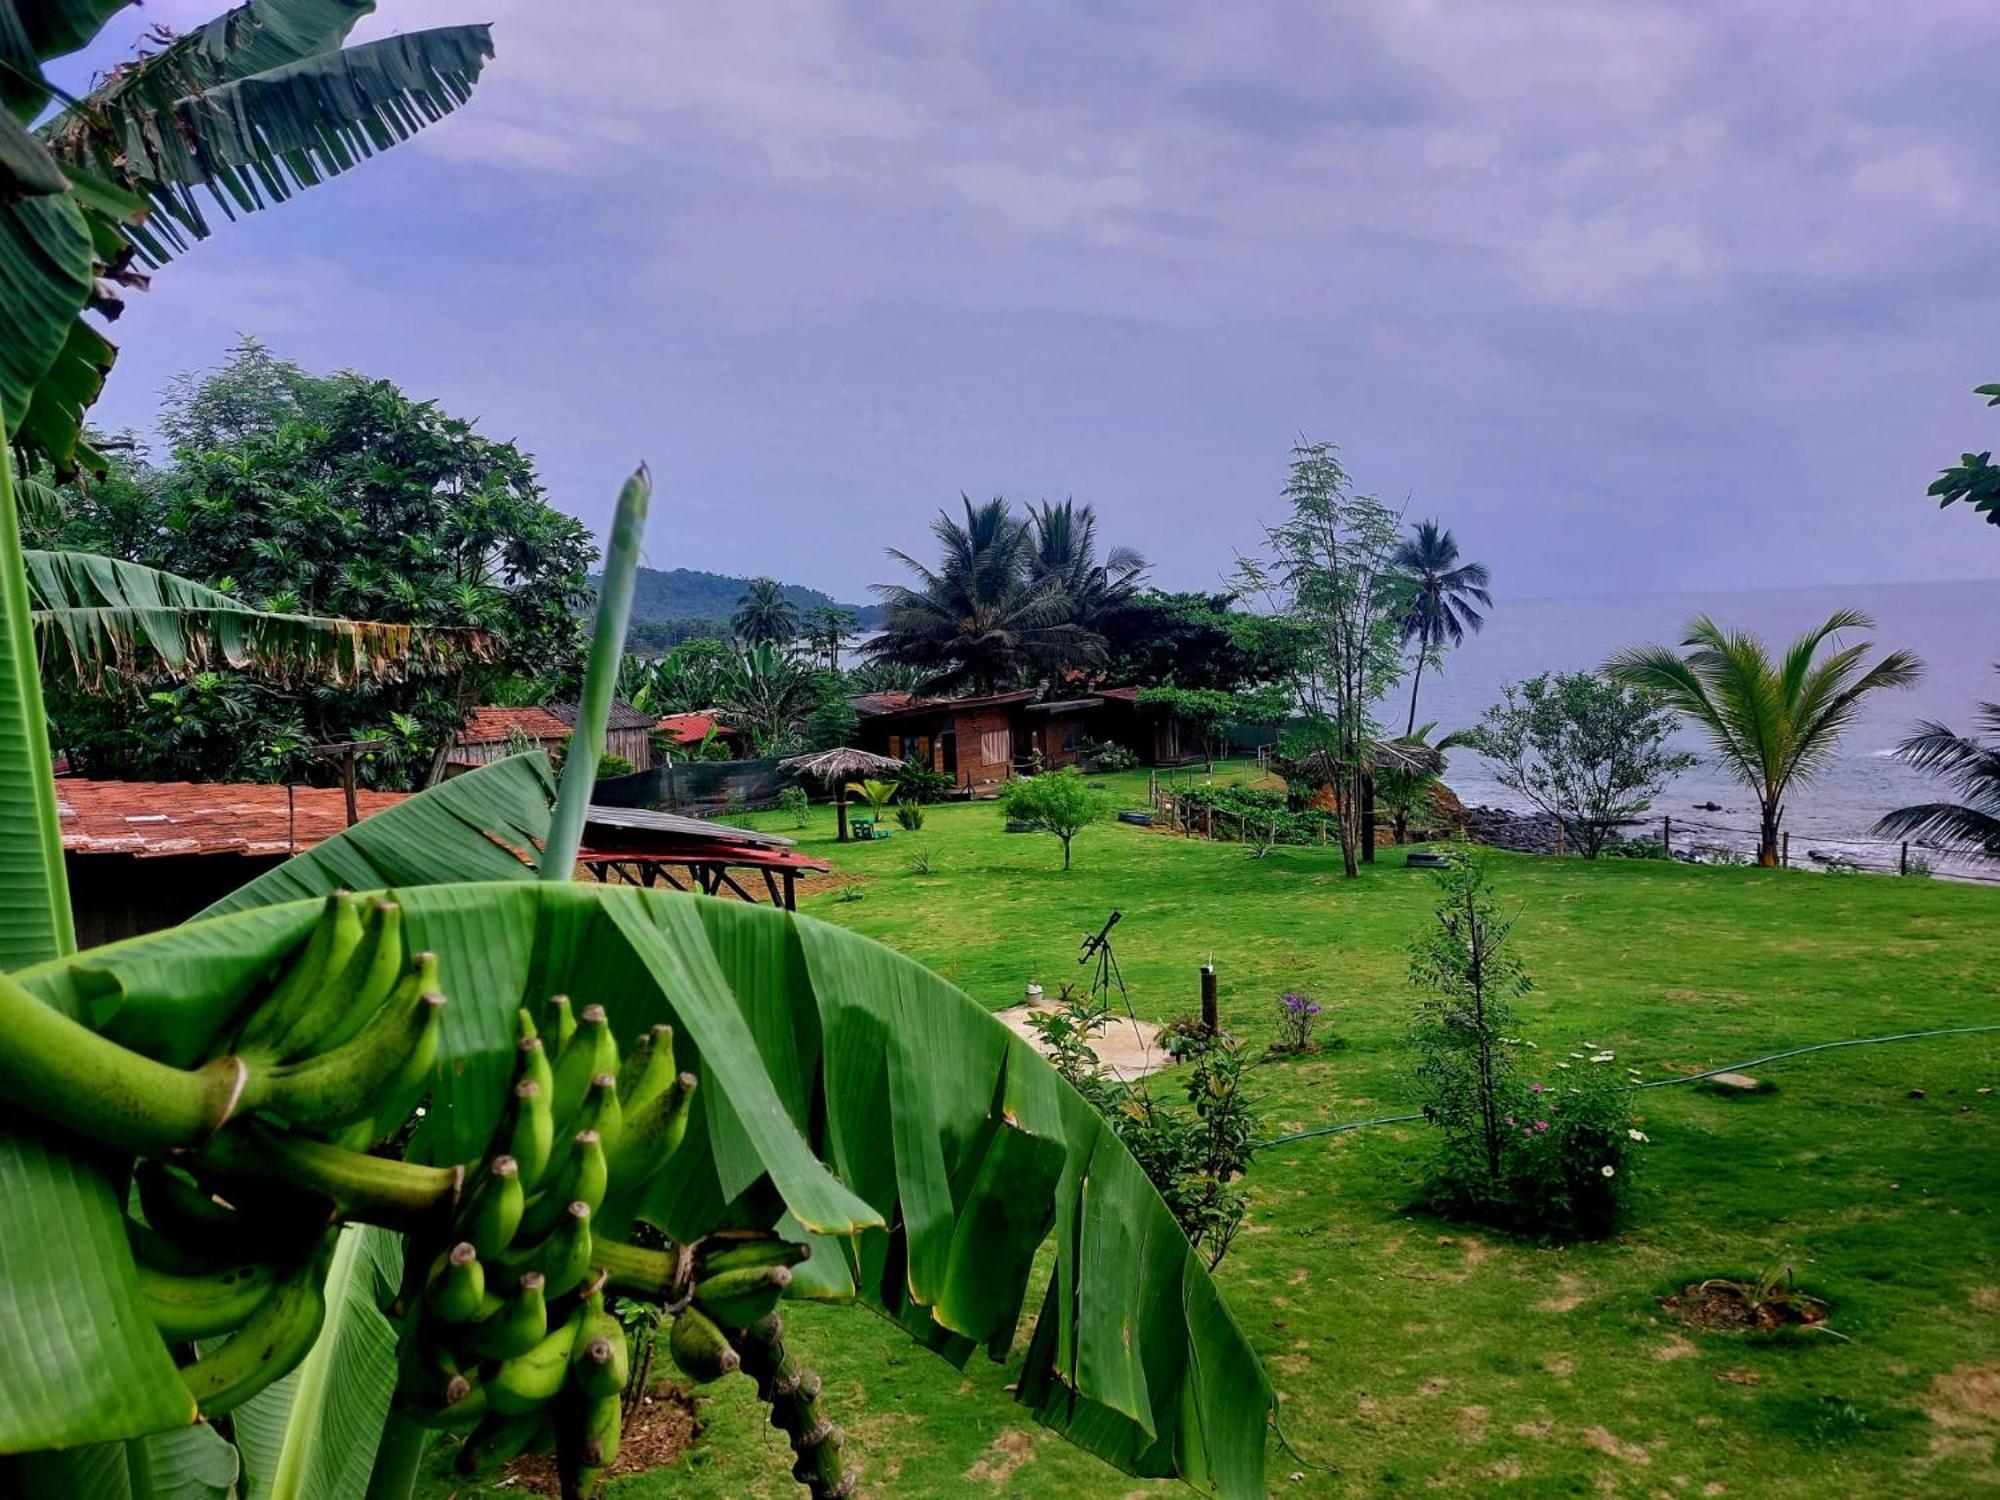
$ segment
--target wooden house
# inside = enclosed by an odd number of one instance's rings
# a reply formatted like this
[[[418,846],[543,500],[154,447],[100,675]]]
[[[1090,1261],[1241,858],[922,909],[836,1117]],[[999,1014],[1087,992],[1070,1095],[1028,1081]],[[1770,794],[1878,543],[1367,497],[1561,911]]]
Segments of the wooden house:
[[[503,758],[522,749],[539,749],[549,754],[565,748],[573,731],[578,706],[573,703],[553,703],[536,707],[479,706],[472,709],[444,759],[447,776]],[[653,763],[651,739],[658,721],[622,700],[614,699],[607,720],[605,754],[621,756],[636,770],[649,770]]]

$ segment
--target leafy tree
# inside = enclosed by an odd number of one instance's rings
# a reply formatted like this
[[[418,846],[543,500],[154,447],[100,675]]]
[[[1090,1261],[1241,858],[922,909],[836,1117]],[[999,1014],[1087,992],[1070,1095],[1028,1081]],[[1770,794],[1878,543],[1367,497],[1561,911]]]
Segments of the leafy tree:
[[[1974,720],[1991,739],[1983,741],[1958,733],[1938,722],[1925,721],[1895,749],[1896,758],[1944,780],[1963,800],[1955,802],[1931,802],[1897,809],[1878,822],[1875,830],[1889,837],[1930,839],[2000,859],[2000,703],[1988,702],[1980,704]]]
[[[1036,830],[1054,834],[1062,843],[1064,871],[1071,869],[1071,846],[1075,837],[1087,827],[1110,816],[1110,804],[1105,795],[1092,788],[1074,766],[1059,771],[1012,779],[1005,784],[1000,805],[1006,819],[1022,822]]]
[[[1991,524],[2000,525],[2000,466],[1994,465],[1990,451],[1962,454],[1958,464],[1946,467],[1928,488],[1927,494],[1938,498],[1942,509],[1962,500]],[[1975,394],[1987,397],[1987,407],[2000,406],[2000,384],[1985,384],[1975,388]]]
[[[1629,648],[1613,655],[1606,669],[1616,680],[1652,691],[1708,735],[1725,765],[1760,802],[1760,865],[1776,866],[1785,801],[1792,787],[1808,783],[1834,760],[1841,734],[1852,724],[1869,693],[1914,685],[1923,671],[1918,657],[1904,649],[1890,652],[1869,665],[1870,640],[1840,647],[1837,638],[1841,631],[1873,629],[1872,618],[1859,610],[1841,610],[1796,639],[1776,662],[1762,642],[1744,632],[1725,631],[1704,615],[1691,622],[1681,642],[1685,655],[1658,644]],[[1831,641],[1834,649],[1822,658],[1820,650]]]
[[[806,715],[805,735],[808,750],[821,751],[854,744],[859,724],[858,714],[845,698],[836,694],[825,698]]]
[[[648,660],[628,656],[621,678],[620,694],[643,711],[663,716],[680,713],[701,712],[715,707],[727,694],[736,680],[737,652],[732,643],[711,637],[699,637],[676,646],[663,657]]]
[[[1106,619],[1136,593],[1148,565],[1142,555],[1128,546],[1113,547],[1101,563],[1096,552],[1097,523],[1093,507],[1066,500],[1059,505],[1046,501],[1027,509],[1031,549],[1025,566],[1030,584],[1055,583],[1070,602],[1071,622],[1085,630],[1101,636]]]
[[[163,422],[189,436],[215,435],[223,446],[178,449],[166,468],[125,460],[111,469],[117,482],[74,485],[52,540],[219,583],[241,603],[288,612],[479,630],[490,644],[485,660],[453,675],[405,685],[352,684],[298,695],[260,687],[270,716],[300,716],[314,740],[357,739],[398,712],[417,718],[433,751],[449,742],[467,704],[506,677],[535,678],[541,695],[572,690],[592,546],[587,528],[547,503],[528,457],[384,382],[353,374],[316,377],[248,342],[220,370],[182,380],[170,400]],[[57,734],[83,764],[148,766],[148,743],[65,697],[56,707]],[[420,782],[430,767],[410,758],[398,764],[400,773]],[[370,779],[386,779],[390,767],[377,762]],[[219,759],[207,775],[233,774]]]
[[[1656,694],[1585,672],[1541,675],[1506,687],[1501,700],[1466,738],[1492,763],[1496,779],[1560,822],[1572,848],[1594,860],[1621,821],[1645,812],[1670,778],[1696,761],[1694,755],[1669,748],[1676,717]]]
[[[848,689],[855,694],[901,691],[914,692],[924,684],[925,672],[921,668],[893,661],[870,660],[850,669],[845,675]]]
[[[1242,591],[1260,597],[1292,623],[1298,649],[1287,664],[1287,676],[1304,719],[1292,739],[1316,777],[1333,791],[1346,876],[1357,877],[1362,779],[1370,769],[1372,744],[1378,733],[1374,710],[1400,672],[1399,641],[1408,588],[1394,564],[1398,527],[1397,515],[1373,498],[1357,494],[1330,443],[1302,441],[1293,451],[1285,495],[1293,514],[1266,532],[1270,559],[1245,558],[1237,570]]]
[[[1293,622],[1277,615],[1250,613],[1233,607],[1238,597],[1235,593],[1171,593],[1145,589],[1130,596],[1106,614],[1100,625],[1107,642],[1106,678],[1117,683],[1144,686],[1175,685],[1237,692],[1286,677],[1297,646]]]
[[[806,611],[802,624],[801,637],[808,647],[818,655],[826,670],[833,673],[840,672],[840,654],[844,644],[859,630],[859,616],[853,611],[838,606],[816,605]]]
[[[1484,617],[1475,606],[1491,607],[1488,570],[1479,563],[1459,563],[1459,549],[1454,535],[1433,520],[1425,520],[1398,547],[1393,560],[1409,580],[1410,590],[1401,628],[1404,643],[1417,645],[1406,735],[1415,733],[1418,695],[1425,662],[1438,656],[1446,644],[1461,645],[1468,630],[1476,633],[1483,627]]]
[[[1074,621],[1072,604],[1059,579],[1052,576],[1031,582],[1028,570],[1032,546],[1027,529],[999,496],[977,507],[963,496],[964,524],[941,511],[931,527],[944,555],[935,571],[895,548],[887,553],[916,575],[917,587],[878,583],[873,590],[885,605],[885,628],[863,648],[872,660],[902,663],[923,670],[926,690],[990,692],[1103,659],[1101,640]]]
[[[785,596],[779,583],[767,576],[753,579],[738,602],[731,624],[737,639],[750,646],[769,644],[783,645],[793,640],[798,634],[798,622],[795,608]]]
[[[726,725],[747,735],[760,756],[788,754],[799,747],[801,725],[821,698],[821,685],[814,674],[768,642],[738,649],[730,679],[715,706]]]
[[[1238,695],[1215,689],[1191,689],[1168,686],[1143,688],[1137,693],[1140,706],[1162,708],[1177,715],[1198,735],[1207,769],[1212,771],[1218,737],[1227,726],[1238,721],[1243,703]]]
[[[1390,813],[1394,841],[1399,844],[1406,841],[1411,818],[1441,782],[1445,767],[1441,754],[1435,763],[1426,756],[1403,763],[1379,765],[1376,772],[1377,801]],[[1419,752],[1442,751],[1475,743],[1471,731],[1455,731],[1433,744],[1430,738],[1436,727],[1435,723],[1426,723],[1413,731],[1388,742],[1389,747]]]

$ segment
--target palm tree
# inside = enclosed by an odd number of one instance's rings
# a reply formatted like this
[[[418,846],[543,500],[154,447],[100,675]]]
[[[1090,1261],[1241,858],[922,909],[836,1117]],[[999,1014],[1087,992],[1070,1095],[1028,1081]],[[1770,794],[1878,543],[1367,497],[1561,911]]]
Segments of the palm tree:
[[[723,688],[715,706],[725,724],[749,736],[760,755],[784,754],[797,747],[799,725],[816,704],[817,686],[814,674],[768,641],[738,650],[731,679]]]
[[[854,611],[835,605],[816,605],[809,609],[803,618],[801,634],[804,640],[823,661],[829,672],[838,673],[840,669],[840,653],[843,645],[859,628],[858,618]]]
[[[1984,742],[1960,735],[1937,721],[1920,721],[1916,733],[1896,746],[1895,757],[1918,769],[1941,777],[1965,800],[1961,802],[1933,802],[1897,809],[1879,821],[1875,831],[1894,838],[1926,837],[1991,857],[2000,857],[2000,703],[1988,702],[1980,704],[1974,721],[1995,740]]]
[[[1777,663],[1762,642],[1745,632],[1725,631],[1704,615],[1691,622],[1681,642],[1685,655],[1658,644],[1629,648],[1613,655],[1604,670],[1619,682],[1656,691],[1672,707],[1706,732],[1727,766],[1759,800],[1761,816],[1759,864],[1776,866],[1785,799],[1792,786],[1809,783],[1833,759],[1840,735],[1854,721],[1866,696],[1879,689],[1909,687],[1921,676],[1922,666],[1915,654],[1898,649],[1867,665],[1871,640],[1840,647],[1818,660],[1819,648],[1842,630],[1871,630],[1874,621],[1862,611],[1842,609],[1796,639]]]
[[[1404,643],[1418,643],[1406,735],[1415,734],[1418,694],[1426,660],[1448,643],[1461,645],[1467,632],[1479,632],[1485,618],[1474,605],[1491,608],[1488,568],[1478,563],[1458,563],[1459,549],[1453,533],[1433,520],[1421,521],[1413,535],[1402,542],[1394,553],[1393,563],[1408,576],[1411,592],[1401,626]]]
[[[768,577],[752,579],[744,594],[740,596],[730,625],[738,638],[750,647],[768,643],[781,645],[792,641],[799,632],[795,607],[785,596],[781,585]]]
[[[1138,590],[1148,565],[1146,559],[1132,547],[1113,547],[1101,564],[1096,557],[1096,519],[1093,508],[1067,499],[1059,505],[1046,501],[1027,510],[1032,546],[1025,565],[1030,582],[1057,581],[1071,604],[1074,624],[1100,635],[1104,618],[1130,599]]]
[[[1103,660],[1103,641],[1075,622],[1073,605],[1060,579],[1052,576],[1031,582],[1027,574],[1031,543],[1027,529],[1000,496],[977,506],[963,496],[964,524],[942,510],[931,527],[944,555],[935,571],[895,548],[887,554],[915,574],[918,587],[880,583],[873,588],[886,607],[884,630],[864,648],[872,659],[912,665],[925,671],[924,689],[992,691],[1019,683],[1030,676]]]

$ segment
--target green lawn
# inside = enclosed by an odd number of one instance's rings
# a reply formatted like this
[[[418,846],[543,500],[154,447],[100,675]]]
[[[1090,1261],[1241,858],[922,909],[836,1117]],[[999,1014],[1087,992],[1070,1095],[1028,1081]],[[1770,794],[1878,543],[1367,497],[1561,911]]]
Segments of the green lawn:
[[[1425,1147],[1421,1127],[1386,1127],[1288,1146],[1262,1157],[1250,1177],[1254,1216],[1219,1278],[1274,1377],[1297,1459],[1273,1447],[1273,1494],[1970,1495],[2000,1486],[2000,1034],[1824,1053],[1766,1069],[1777,1092],[1728,1099],[1681,1087],[1640,1096],[1649,1147],[1627,1230],[1609,1242],[1547,1249],[1440,1221],[1410,1207]],[[1430,909],[1430,881],[1392,856],[1347,882],[1335,850],[1287,850],[1259,862],[1243,850],[1110,823],[1083,834],[1066,876],[1053,838],[1006,834],[991,804],[931,808],[926,828],[873,845],[834,845],[831,810],[817,808],[801,847],[833,860],[843,883],[804,883],[801,908],[911,953],[993,1008],[1078,977],[1077,940],[1120,907],[1119,950],[1136,1009],[1155,1019],[1193,1010],[1201,961],[1217,963],[1226,1025],[1262,1046],[1278,992],[1313,992],[1345,1047],[1257,1074],[1268,1129],[1287,1131],[1405,1110],[1406,948]],[[1528,1034],[1558,1056],[1587,1040],[1658,1078],[1831,1038],[2000,1021],[2000,892],[1919,880],[1494,856],[1494,873],[1536,988],[1520,1005]],[[859,1311],[806,1309],[789,1316],[876,1495],[1116,1497],[1174,1492],[1108,1471],[1023,1421],[1005,1398],[1006,1370],[977,1364],[961,1375]],[[1773,1344],[1677,1333],[1655,1299],[1694,1278],[1784,1267],[1829,1303],[1840,1335]],[[794,1496],[782,1446],[738,1380],[716,1388],[707,1440],[687,1468],[616,1483],[615,1496]],[[1110,778],[1140,806],[1144,773]],[[909,872],[915,850],[931,852],[934,874]]]

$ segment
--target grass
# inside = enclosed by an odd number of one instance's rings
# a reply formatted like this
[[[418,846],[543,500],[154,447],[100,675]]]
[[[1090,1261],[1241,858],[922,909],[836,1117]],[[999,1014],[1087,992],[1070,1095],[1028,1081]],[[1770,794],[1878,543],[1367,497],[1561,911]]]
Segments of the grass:
[[[1269,1151],[1250,1174],[1253,1220],[1218,1275],[1273,1376],[1298,1459],[1273,1447],[1272,1491],[1284,1495],[1571,1493],[1791,1496],[1994,1492],[2000,1481],[2000,1095],[2000,1034],[1834,1051],[1772,1067],[1773,1091],[1735,1098],[1675,1087],[1639,1097],[1648,1147],[1627,1230],[1604,1243],[1543,1247],[1437,1219],[1411,1207],[1426,1157],[1421,1126],[1370,1129]],[[1007,833],[991,804],[930,808],[925,828],[878,844],[834,845],[831,810],[816,808],[801,848],[834,861],[838,879],[803,883],[801,910],[871,935],[929,964],[993,1009],[1018,1001],[1026,984],[1081,979],[1075,945],[1119,907],[1118,950],[1135,1008],[1157,1020],[1194,1010],[1201,962],[1217,963],[1225,1025],[1261,1046],[1274,1032],[1273,999],[1287,989],[1315,994],[1344,1049],[1264,1066],[1255,1083],[1271,1134],[1406,1110],[1407,945],[1431,908],[1430,881],[1391,856],[1346,882],[1335,849],[1286,849],[1270,856],[1112,823],[1084,832],[1067,876],[1054,838]],[[1999,892],[1932,881],[1495,855],[1494,872],[1536,989],[1519,1005],[1528,1034],[1557,1057],[1586,1040],[1659,1078],[1814,1041],[2000,1020]],[[875,1495],[1120,1497],[1177,1491],[1116,1475],[1027,1423],[1006,1398],[1007,1370],[976,1363],[961,1375],[859,1311],[806,1309],[787,1315]],[[615,1483],[614,1498],[795,1496],[783,1449],[740,1380],[714,1387],[707,1439],[684,1466]],[[1677,1330],[1657,1298],[1707,1276],[1755,1279],[1783,1266],[1827,1305],[1838,1333],[1757,1341]],[[1106,778],[1137,807],[1141,773]],[[917,848],[929,851],[932,874],[910,873]]]

